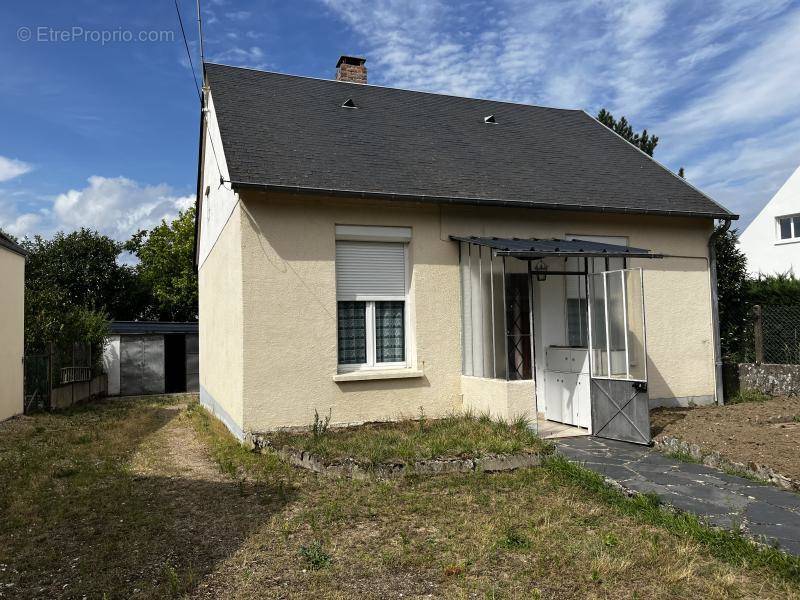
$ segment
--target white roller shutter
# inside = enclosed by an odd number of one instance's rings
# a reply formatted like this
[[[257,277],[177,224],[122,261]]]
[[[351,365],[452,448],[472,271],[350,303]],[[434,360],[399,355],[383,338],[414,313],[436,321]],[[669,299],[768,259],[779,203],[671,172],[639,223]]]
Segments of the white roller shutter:
[[[338,300],[355,300],[373,298],[404,298],[406,293],[406,271],[405,244],[400,243],[344,241],[336,241],[336,279]]]

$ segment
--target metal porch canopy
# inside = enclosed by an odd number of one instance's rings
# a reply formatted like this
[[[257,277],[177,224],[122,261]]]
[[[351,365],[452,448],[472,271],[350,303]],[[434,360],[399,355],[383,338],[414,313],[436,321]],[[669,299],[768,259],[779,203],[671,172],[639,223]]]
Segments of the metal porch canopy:
[[[508,256],[523,259],[531,259],[551,257],[618,257],[641,258],[663,258],[663,254],[657,254],[647,249],[581,240],[522,238],[509,238],[466,236],[456,236],[451,235],[450,240],[468,243],[490,248],[495,256]]]

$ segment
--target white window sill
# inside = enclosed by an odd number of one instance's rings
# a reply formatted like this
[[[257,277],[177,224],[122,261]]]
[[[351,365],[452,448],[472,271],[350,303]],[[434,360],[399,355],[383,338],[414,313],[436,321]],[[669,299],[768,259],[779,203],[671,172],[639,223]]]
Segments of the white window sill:
[[[332,377],[335,382],[363,381],[370,380],[395,379],[416,378],[420,378],[424,376],[424,372],[420,370],[408,368],[401,368],[399,369],[375,370],[362,370],[336,374]]]
[[[800,243],[800,238],[789,238],[787,239],[775,241],[775,245],[784,245],[791,244]]]

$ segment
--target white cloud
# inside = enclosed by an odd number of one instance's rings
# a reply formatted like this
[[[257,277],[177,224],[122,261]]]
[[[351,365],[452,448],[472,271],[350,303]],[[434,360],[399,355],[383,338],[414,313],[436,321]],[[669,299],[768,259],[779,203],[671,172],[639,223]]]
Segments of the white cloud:
[[[25,174],[31,171],[33,167],[28,163],[15,159],[11,159],[0,155],[0,182],[4,182]]]
[[[83,227],[94,229],[115,239],[126,240],[137,230],[151,228],[163,220],[170,221],[176,217],[179,211],[187,208],[194,203],[194,195],[180,196],[167,184],[145,185],[124,177],[109,178],[100,176],[88,177],[88,185],[81,189],[72,189],[60,194],[37,210],[22,212],[18,210],[19,202],[4,201],[0,196],[0,227],[17,236],[31,236],[37,234],[49,236],[59,230],[70,231]]]
[[[692,133],[695,140],[704,133],[728,125],[734,125],[743,130],[748,130],[769,120],[800,112],[800,23],[800,11],[788,18],[762,43],[728,66],[709,81],[709,92],[692,101],[665,125],[674,134]]]
[[[240,11],[225,12],[225,16],[229,19],[235,21],[246,21],[250,19],[253,14],[249,11],[240,10]]]
[[[215,54],[208,59],[212,62],[241,66],[257,69],[264,69],[270,67],[269,63],[265,59],[265,55],[262,49],[257,46],[253,46],[246,48],[235,46]]]
[[[500,0],[497,4],[447,3],[442,0],[409,3],[399,0],[320,0],[354,31],[363,46],[352,50],[366,54],[372,83],[462,95],[585,109],[592,114],[604,106],[618,116],[625,114],[637,129],[646,128],[660,137],[656,158],[673,168],[685,166],[692,182],[749,219],[796,167],[800,153],[800,59],[800,5],[790,0],[711,0],[701,3],[678,0],[568,0],[558,1]]]

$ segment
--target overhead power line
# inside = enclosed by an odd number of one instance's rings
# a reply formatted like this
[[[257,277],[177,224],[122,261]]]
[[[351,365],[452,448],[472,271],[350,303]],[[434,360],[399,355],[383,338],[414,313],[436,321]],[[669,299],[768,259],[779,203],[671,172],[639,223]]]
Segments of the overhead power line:
[[[201,110],[206,111],[204,104],[202,91],[201,91],[191,54],[182,19],[178,0],[174,0],[177,15],[186,51],[195,85],[201,104]],[[200,0],[197,0],[198,29],[201,58],[201,66],[203,63],[203,52],[202,23],[200,17]],[[211,148],[218,171],[220,175],[220,182],[223,183],[223,174],[214,143],[213,137],[209,135],[208,139],[210,140]]]
[[[186,51],[198,96],[202,100],[202,95],[195,70],[189,46],[184,27],[178,2],[178,0],[174,0],[177,15]]]

